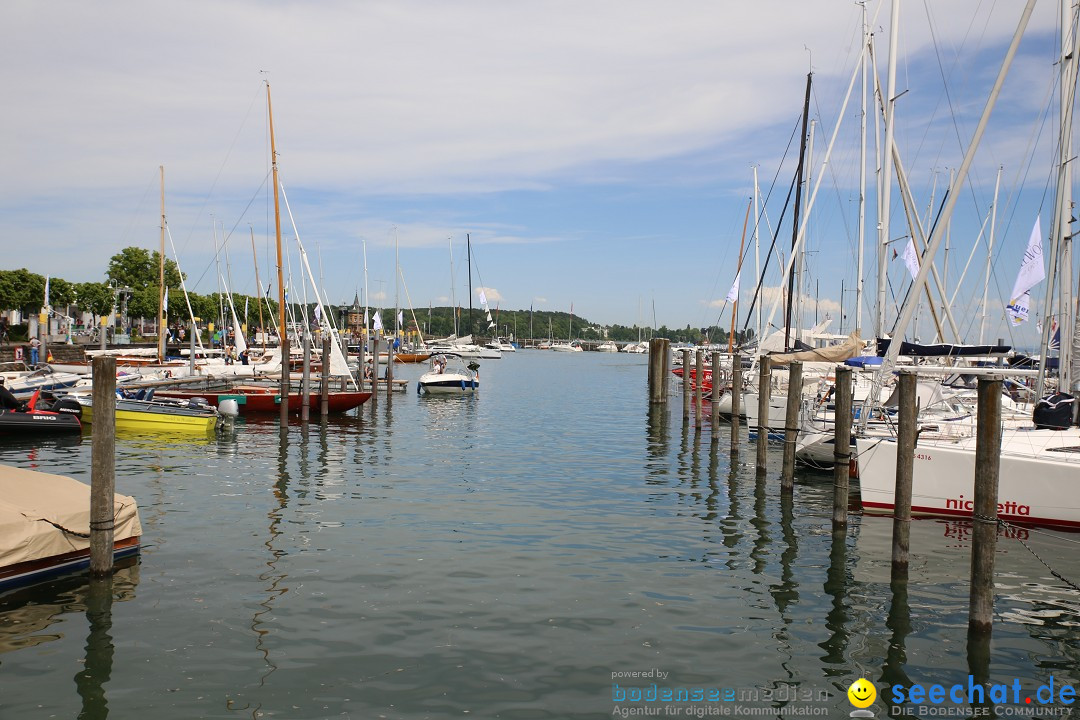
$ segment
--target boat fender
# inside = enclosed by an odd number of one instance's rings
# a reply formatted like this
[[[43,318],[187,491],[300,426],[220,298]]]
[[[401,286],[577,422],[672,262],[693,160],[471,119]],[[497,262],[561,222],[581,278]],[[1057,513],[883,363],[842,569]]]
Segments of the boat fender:
[[[236,399],[227,399],[219,400],[218,407],[219,414],[227,418],[236,418],[239,414],[239,407]]]
[[[466,386],[465,381],[466,380],[461,380],[461,387],[462,391],[465,391]]]

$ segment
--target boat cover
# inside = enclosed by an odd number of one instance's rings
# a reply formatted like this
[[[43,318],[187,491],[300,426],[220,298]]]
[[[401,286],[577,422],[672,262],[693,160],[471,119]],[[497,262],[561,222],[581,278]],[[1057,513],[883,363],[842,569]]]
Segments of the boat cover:
[[[852,332],[845,341],[836,345],[787,353],[773,354],[769,356],[772,366],[785,365],[793,361],[808,362],[815,362],[838,363],[859,355],[862,351],[864,343],[857,332]]]
[[[77,536],[57,527],[85,535],[89,535],[90,507],[90,486],[71,478],[0,464],[0,568],[24,562],[43,559],[89,548],[89,538]],[[135,498],[115,493],[114,500],[115,529],[113,541],[142,536]]]
[[[907,342],[901,342],[900,355],[926,357],[967,357],[974,356],[1007,355],[1011,350],[1011,346],[997,345],[974,345],[934,344],[926,345]],[[891,343],[891,339],[880,337],[877,341],[877,355],[884,357],[888,351]]]

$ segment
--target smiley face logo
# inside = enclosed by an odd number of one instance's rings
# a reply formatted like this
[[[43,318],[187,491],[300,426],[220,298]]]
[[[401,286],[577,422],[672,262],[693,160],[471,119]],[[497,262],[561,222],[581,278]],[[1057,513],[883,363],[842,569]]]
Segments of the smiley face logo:
[[[860,678],[849,687],[847,694],[851,704],[857,708],[866,708],[871,705],[875,701],[877,694],[875,686],[870,682],[864,678]]]

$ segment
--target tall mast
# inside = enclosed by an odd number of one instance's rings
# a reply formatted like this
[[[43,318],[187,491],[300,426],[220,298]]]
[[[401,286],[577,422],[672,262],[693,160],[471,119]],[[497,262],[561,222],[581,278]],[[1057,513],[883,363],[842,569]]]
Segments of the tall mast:
[[[878,274],[877,282],[878,286],[877,316],[875,324],[875,337],[881,338],[885,331],[885,322],[887,275],[887,254],[890,237],[890,215],[892,176],[892,150],[894,134],[896,73],[898,46],[899,0],[893,0],[891,14],[887,90],[884,98],[885,116],[884,160],[878,180],[879,198],[879,214],[877,248]]]
[[[471,243],[470,234],[467,232],[467,255],[468,277],[469,313],[468,328],[470,335],[473,331],[473,306],[472,302],[473,294],[471,279]]]
[[[750,201],[744,219],[744,223],[737,265],[737,270],[736,283],[741,275],[741,268],[743,260],[743,254],[749,217],[752,206],[752,201]],[[731,354],[733,350],[734,336],[738,305],[738,293],[737,291],[733,302],[728,347],[728,353]],[[639,313],[640,311],[640,299],[639,301]]]
[[[979,344],[984,344],[985,327],[987,316],[988,288],[992,262],[992,253],[995,236],[996,218],[1001,177],[1003,167],[999,166],[995,187],[994,198],[991,213],[990,227],[987,252],[987,258],[984,282],[984,289],[982,301],[982,309],[979,338]]]
[[[455,337],[458,335],[458,322],[456,301],[453,263],[452,242],[452,237],[448,237],[450,259],[451,291],[451,304],[453,327],[453,333]]]
[[[1071,228],[1072,206],[1072,137],[1073,115],[1077,77],[1077,53],[1080,49],[1080,35],[1077,31],[1076,1],[1062,0],[1061,14],[1062,34],[1062,78],[1059,84],[1061,95],[1060,101],[1062,130],[1059,138],[1062,145],[1061,204],[1058,209],[1059,231],[1064,245],[1062,255],[1063,278],[1062,283],[1062,338],[1060,354],[1060,382],[1059,387],[1070,393],[1075,392],[1077,383],[1080,379],[1080,357],[1076,356],[1077,348],[1076,318],[1071,274],[1072,270],[1072,232]],[[1067,340],[1071,328],[1073,333],[1071,342]]]
[[[256,252],[253,228],[249,225],[252,247],[256,279],[256,292],[262,295],[261,286],[258,269],[258,261]],[[262,309],[262,305],[257,295],[257,304],[259,311],[259,326],[262,339],[262,346],[263,352],[265,355],[267,329],[264,324]]]
[[[397,228],[398,227],[394,226],[395,244],[395,262],[396,266],[395,283],[395,339],[399,336],[401,332],[400,322],[398,320],[400,313],[399,290],[400,265],[399,252],[399,242]]]
[[[797,189],[793,213],[793,228],[792,251],[796,252],[798,243],[799,220],[802,195],[802,182],[804,174],[806,149],[807,145],[807,129],[812,78],[812,73],[808,73],[805,93],[800,142],[800,154],[796,174]],[[790,336],[795,289],[795,273],[791,272],[788,279],[788,292],[784,335],[785,339],[784,346],[786,351],[791,349]]]
[[[758,182],[758,168],[756,164],[753,168],[754,188],[754,214],[755,218],[754,233],[755,257],[755,278],[761,278],[760,247],[759,226],[761,214],[760,205],[760,196]],[[762,330],[761,308],[762,302],[755,302],[756,322],[756,328],[755,341],[760,342]]]
[[[164,269],[165,247],[165,221],[164,170],[163,165],[158,167],[160,172],[161,204],[160,245],[159,260],[159,307],[158,330],[158,363],[164,363],[166,351],[166,326],[167,320],[165,308],[165,292]]]
[[[283,264],[277,155],[274,134],[270,86],[267,81],[267,98],[269,129],[271,148],[276,250],[277,256],[277,268],[279,315],[279,345],[281,360],[280,423],[283,430],[288,426],[290,383],[290,347],[287,334]]]
[[[865,222],[866,210],[866,186],[867,182],[866,167],[866,150],[867,144],[866,125],[867,115],[868,53],[864,51],[862,55],[862,71],[860,143],[860,181],[857,264],[856,295],[855,330],[862,333],[862,324],[861,320],[864,266]],[[867,23],[867,10],[865,2],[861,3],[863,23],[863,41],[868,47],[870,40]],[[843,306],[843,291],[841,297],[841,307]],[[841,308],[841,323],[843,319],[843,313]]]

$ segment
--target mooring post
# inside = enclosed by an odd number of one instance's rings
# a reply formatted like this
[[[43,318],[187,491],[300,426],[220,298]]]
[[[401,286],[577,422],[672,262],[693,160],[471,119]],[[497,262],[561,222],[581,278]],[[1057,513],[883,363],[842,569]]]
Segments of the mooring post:
[[[194,377],[196,364],[196,338],[197,326],[195,322],[191,321],[190,325],[189,342],[189,375]]]
[[[758,411],[756,472],[760,475],[766,473],[769,412],[771,389],[771,359],[767,356],[761,356],[760,363],[758,398]]]
[[[1001,433],[1000,415],[1002,386],[1002,376],[984,376],[979,379],[976,442],[970,600],[969,633],[988,634],[992,630],[994,558],[996,547],[998,515],[997,511]]]
[[[653,338],[649,343],[648,387],[649,391],[649,404],[657,404],[663,402],[661,393],[663,340],[658,338]]]
[[[113,562],[114,530],[116,375],[116,358],[109,356],[98,356],[92,360],[92,432],[90,532],[90,571],[92,575],[103,575],[111,573]]]
[[[379,338],[377,333],[373,332],[371,345],[372,349],[372,394],[370,400],[373,407],[377,404],[378,388],[379,358]]]
[[[323,417],[327,417],[329,410],[329,389],[330,367],[330,338],[324,334],[322,348],[322,363],[320,395],[320,412]]]
[[[739,453],[741,429],[741,418],[742,384],[742,364],[740,355],[736,354],[732,357],[733,366],[732,371],[731,400],[732,411],[731,420],[731,456]]]
[[[835,371],[836,383],[834,421],[834,490],[833,527],[847,526],[848,518],[849,475],[851,454],[850,445],[852,422],[852,368],[840,364]]]
[[[682,415],[684,422],[688,421],[690,416],[690,378],[691,374],[690,349],[682,349],[681,354],[683,374],[682,379],[683,411]]]
[[[669,397],[669,380],[671,376],[671,368],[672,356],[669,338],[662,338],[661,364],[659,382],[661,390],[662,402],[667,402]]]
[[[702,387],[704,379],[704,373],[703,350],[698,349],[695,353],[694,403],[695,423],[696,430],[700,433],[702,424]]]
[[[902,371],[899,376],[898,387],[899,396],[896,467],[892,545],[892,574],[894,579],[905,576],[909,565],[912,489],[914,454],[917,438],[917,377],[915,373]]]
[[[391,398],[391,394],[393,391],[393,382],[394,358],[395,352],[393,340],[387,340],[387,347],[386,382],[386,391],[388,402]]]
[[[302,422],[308,422],[310,415],[310,402],[311,396],[310,389],[311,351],[311,340],[309,328],[305,327],[302,334],[303,355],[302,364],[302,372],[300,417]]]
[[[713,352],[711,360],[710,422],[711,430],[711,442],[715,444],[719,439],[719,398],[722,390],[720,364],[720,352]]]
[[[781,487],[783,492],[791,492],[793,488],[796,443],[799,431],[802,393],[802,362],[794,361],[788,365],[789,375],[785,420],[785,429]]]

